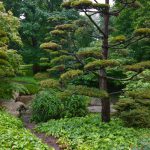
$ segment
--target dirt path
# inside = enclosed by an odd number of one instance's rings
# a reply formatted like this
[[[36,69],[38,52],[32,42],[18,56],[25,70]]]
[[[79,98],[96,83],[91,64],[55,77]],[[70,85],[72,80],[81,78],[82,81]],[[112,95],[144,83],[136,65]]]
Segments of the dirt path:
[[[39,133],[35,132],[34,127],[35,129],[36,124],[30,122],[30,116],[32,115],[28,114],[24,114],[22,117],[25,127],[28,129],[39,138],[43,141],[43,143],[47,144],[48,146],[52,147],[56,150],[62,150],[61,147],[60,149],[58,143],[57,145],[57,141],[54,137],[48,136],[47,137],[45,133]]]

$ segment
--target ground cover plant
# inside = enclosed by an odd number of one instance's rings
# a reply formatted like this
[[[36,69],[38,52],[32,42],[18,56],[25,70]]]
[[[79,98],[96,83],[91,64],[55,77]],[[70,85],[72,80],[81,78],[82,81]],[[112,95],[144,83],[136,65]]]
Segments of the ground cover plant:
[[[46,123],[41,124],[36,127],[36,130],[40,132],[44,132],[48,134],[48,135],[52,135],[60,139],[58,141],[63,148],[70,150],[124,150],[141,149],[148,150],[150,147],[150,130],[148,129],[137,129],[124,127],[121,121],[117,119],[113,119],[110,123],[106,124],[99,122],[99,118],[100,119],[98,115],[88,115],[90,116],[82,117],[77,117],[69,119],[51,120]]]
[[[52,148],[48,148],[48,147],[49,146],[45,145],[28,130],[24,128],[22,122],[19,120],[3,111],[0,111],[0,146],[0,150],[35,150],[53,150]]]

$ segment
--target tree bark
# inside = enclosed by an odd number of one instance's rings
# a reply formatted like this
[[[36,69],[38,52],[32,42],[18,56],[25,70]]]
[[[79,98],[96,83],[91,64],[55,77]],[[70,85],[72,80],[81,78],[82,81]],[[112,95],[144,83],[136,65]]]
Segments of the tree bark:
[[[102,46],[102,53],[103,59],[106,59],[104,60],[108,59],[108,45],[109,47],[108,43],[109,29],[109,8],[107,8],[106,13],[104,15],[104,30],[103,28],[104,36]],[[101,113],[102,121],[105,122],[109,122],[110,120],[110,102],[109,98],[104,98],[101,100],[102,104],[102,109]],[[107,88],[107,78],[103,78],[106,76],[106,72],[105,68],[101,68],[103,69],[100,69],[100,73],[101,77],[99,80],[99,83],[100,89],[107,91],[108,91]],[[109,4],[109,0],[105,0],[105,4]]]

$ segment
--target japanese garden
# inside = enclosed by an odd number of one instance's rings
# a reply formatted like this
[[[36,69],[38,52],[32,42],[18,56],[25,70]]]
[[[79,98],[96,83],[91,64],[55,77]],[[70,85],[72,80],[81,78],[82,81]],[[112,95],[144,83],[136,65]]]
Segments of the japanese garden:
[[[150,150],[150,8],[150,1],[142,0],[12,0],[1,0],[0,3],[0,150]]]

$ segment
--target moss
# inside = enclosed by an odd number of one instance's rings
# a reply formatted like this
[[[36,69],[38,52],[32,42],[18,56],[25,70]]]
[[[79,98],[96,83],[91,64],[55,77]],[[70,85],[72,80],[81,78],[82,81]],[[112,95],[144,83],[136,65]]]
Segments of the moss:
[[[144,61],[136,64],[130,65],[125,66],[125,69],[131,71],[135,71],[136,72],[141,71],[145,69],[150,69],[150,61]]]
[[[119,62],[115,60],[96,60],[92,62],[90,62],[86,65],[84,67],[85,70],[89,70],[103,68],[110,67],[114,67],[119,65]]]
[[[57,50],[58,50],[62,47],[56,43],[52,42],[47,42],[49,43],[44,43],[40,45],[40,48],[44,49]]]
[[[56,36],[60,36],[67,35],[65,34],[67,33],[62,30],[54,30],[50,32],[52,34],[50,35]]]
[[[112,42],[124,42],[126,39],[127,38],[123,35],[119,35],[121,36],[117,36],[112,39]]]
[[[136,29],[134,32],[134,33],[136,36],[140,36],[145,35],[146,36],[150,36],[150,28],[138,28],[140,29]]]
[[[57,30],[61,30],[72,31],[74,28],[73,24],[62,24],[64,25],[59,25],[54,28]]]
[[[51,79],[47,79],[40,82],[40,84],[41,88],[59,88],[60,86],[60,82],[59,84],[58,80]]]
[[[66,72],[60,76],[61,81],[65,81],[71,79],[72,79],[79,76],[83,74],[83,71],[79,70],[70,70]]]

